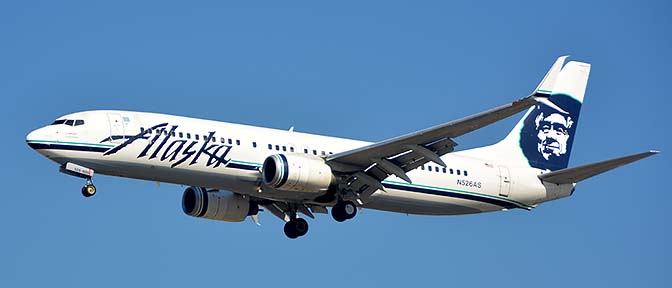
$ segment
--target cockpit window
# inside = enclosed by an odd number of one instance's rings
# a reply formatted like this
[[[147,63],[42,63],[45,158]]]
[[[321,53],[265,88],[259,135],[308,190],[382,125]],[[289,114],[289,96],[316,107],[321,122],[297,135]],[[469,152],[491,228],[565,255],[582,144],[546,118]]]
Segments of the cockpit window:
[[[75,120],[65,119],[58,119],[60,120],[56,120],[50,125],[58,125],[77,126],[84,125],[84,120],[79,119]]]

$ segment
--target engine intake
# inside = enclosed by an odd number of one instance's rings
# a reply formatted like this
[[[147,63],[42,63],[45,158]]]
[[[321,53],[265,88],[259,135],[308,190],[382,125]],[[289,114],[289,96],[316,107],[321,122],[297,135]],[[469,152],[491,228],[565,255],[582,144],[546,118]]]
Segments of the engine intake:
[[[239,195],[226,191],[212,191],[208,192],[205,188],[197,187],[189,187],[183,192],[182,203],[182,208],[185,214],[195,217],[232,222],[239,222],[244,220],[249,215],[255,215],[258,211],[258,206]]]
[[[262,167],[262,179],[264,184],[279,190],[302,192],[322,192],[328,190],[329,186],[332,182],[333,176],[331,169],[322,158],[313,157],[293,154],[288,155],[282,154],[276,154],[266,158]]]

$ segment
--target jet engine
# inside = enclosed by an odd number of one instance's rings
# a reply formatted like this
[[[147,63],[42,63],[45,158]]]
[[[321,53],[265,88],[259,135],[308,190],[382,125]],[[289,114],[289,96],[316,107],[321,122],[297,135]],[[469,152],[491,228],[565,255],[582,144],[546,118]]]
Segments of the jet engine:
[[[238,222],[242,221],[249,215],[256,215],[259,210],[257,204],[251,203],[240,195],[225,191],[209,191],[204,188],[191,186],[184,190],[182,201],[182,208],[185,214],[195,217],[232,222]]]
[[[282,154],[276,154],[266,158],[262,167],[262,175],[263,183],[278,190],[302,192],[322,192],[328,189],[334,177],[331,169],[322,158],[293,154],[288,155]]]

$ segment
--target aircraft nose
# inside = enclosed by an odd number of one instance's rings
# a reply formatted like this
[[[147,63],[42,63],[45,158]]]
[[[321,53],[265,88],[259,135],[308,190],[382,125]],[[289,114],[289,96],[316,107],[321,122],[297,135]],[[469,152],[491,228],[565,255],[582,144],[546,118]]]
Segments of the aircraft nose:
[[[27,145],[34,149],[35,149],[37,144],[36,141],[41,140],[43,133],[44,135],[43,130],[45,128],[39,128],[29,133],[26,137],[26,141]]]

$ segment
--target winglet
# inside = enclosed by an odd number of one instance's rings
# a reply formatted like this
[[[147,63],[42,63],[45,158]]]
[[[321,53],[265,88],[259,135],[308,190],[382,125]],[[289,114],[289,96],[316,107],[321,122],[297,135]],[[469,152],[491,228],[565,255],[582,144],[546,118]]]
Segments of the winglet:
[[[555,85],[556,79],[559,73],[560,72],[565,61],[570,55],[566,55],[557,58],[555,62],[542,80],[532,94],[532,95],[537,96],[542,96],[548,97],[552,94],[554,85]]]

